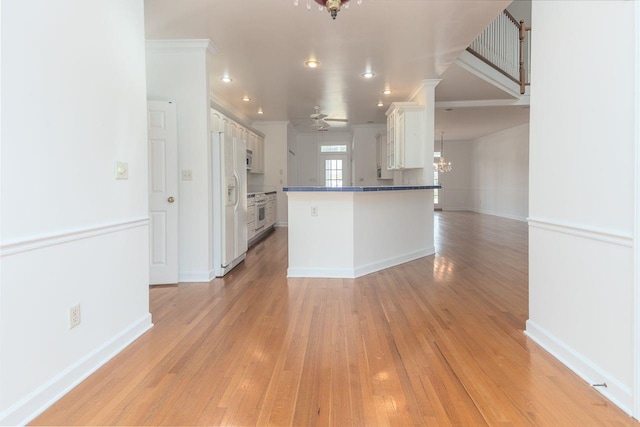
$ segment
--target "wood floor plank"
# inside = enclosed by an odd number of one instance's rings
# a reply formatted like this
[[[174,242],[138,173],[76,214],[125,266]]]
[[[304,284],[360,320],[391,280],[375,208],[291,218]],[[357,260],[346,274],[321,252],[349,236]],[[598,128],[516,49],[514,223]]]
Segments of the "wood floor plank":
[[[211,282],[151,288],[150,303],[154,327],[33,421],[33,425],[226,425],[291,426],[640,426],[523,334],[528,314],[528,243],[526,223],[468,212],[448,212],[435,215],[435,239],[437,254],[353,280],[287,278],[287,230],[279,229],[250,249],[246,261],[226,276]]]

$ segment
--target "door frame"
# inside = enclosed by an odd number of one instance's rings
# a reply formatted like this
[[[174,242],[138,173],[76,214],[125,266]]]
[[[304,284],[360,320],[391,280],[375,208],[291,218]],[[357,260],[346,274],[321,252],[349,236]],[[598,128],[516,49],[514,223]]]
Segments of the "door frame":
[[[147,100],[147,116],[153,107],[166,112],[165,120],[171,123],[165,126],[171,132],[172,148],[166,148],[165,162],[171,162],[172,167],[165,166],[167,173],[166,178],[173,181],[166,186],[167,193],[175,199],[167,208],[173,210],[172,224],[167,227],[173,232],[173,236],[167,238],[167,259],[167,265],[173,263],[174,268],[163,276],[159,276],[160,271],[154,269],[152,262],[153,236],[151,196],[151,187],[153,180],[151,162],[151,152],[150,147],[151,135],[148,122],[147,127],[148,190],[149,234],[149,259],[148,263],[149,271],[149,285],[156,285],[179,283],[179,202],[178,157],[177,112],[175,102],[169,101]],[[170,173],[172,168],[175,173]]]

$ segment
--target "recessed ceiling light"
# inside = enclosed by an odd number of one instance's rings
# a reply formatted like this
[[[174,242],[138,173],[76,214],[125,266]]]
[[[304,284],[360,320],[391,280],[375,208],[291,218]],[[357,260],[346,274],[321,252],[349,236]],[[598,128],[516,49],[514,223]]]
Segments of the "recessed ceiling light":
[[[319,61],[315,60],[309,60],[305,62],[305,65],[310,68],[316,68],[320,65]]]
[[[389,89],[385,89],[382,93],[386,95],[387,95],[391,94],[391,90]]]
[[[233,81],[229,76],[224,76],[219,79],[225,83],[229,83]]]
[[[447,112],[452,111],[453,111],[453,108],[446,108],[445,111],[449,111]]]
[[[262,115],[263,113],[263,112],[262,108],[259,108],[258,112],[257,110],[257,114],[258,114]]]
[[[250,100],[252,99],[247,96],[245,96],[241,99],[246,102],[252,101]]]
[[[376,74],[370,71],[368,71],[362,74],[363,77],[368,79],[374,77],[375,75]]]
[[[383,107],[384,105],[382,101],[379,101],[377,104],[378,107]]]

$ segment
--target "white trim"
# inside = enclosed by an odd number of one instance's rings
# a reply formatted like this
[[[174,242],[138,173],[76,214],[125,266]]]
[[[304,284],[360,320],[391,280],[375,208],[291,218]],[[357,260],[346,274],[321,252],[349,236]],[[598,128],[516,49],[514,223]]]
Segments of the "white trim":
[[[606,383],[608,387],[592,387],[628,414],[631,415],[631,409],[633,398],[631,389],[616,379],[607,372],[602,370],[593,362],[574,350],[556,337],[544,330],[541,326],[530,320],[527,320],[525,334],[588,383],[589,385]]]
[[[211,54],[217,54],[220,50],[208,39],[168,39],[166,40],[146,40],[145,45],[146,49],[146,53],[183,53],[189,51],[189,50],[198,52],[202,51],[206,51]]]
[[[435,109],[458,108],[467,108],[490,107],[513,106],[526,106],[530,105],[530,96],[526,95],[522,95],[519,99],[506,99],[484,100],[473,100],[451,101],[443,101],[435,103]]]
[[[284,222],[285,221],[281,222],[278,222],[273,226],[277,228],[283,227],[284,228],[288,227],[288,222]]]
[[[287,278],[355,278],[354,268],[287,268]]]
[[[406,254],[386,259],[355,267],[354,269],[355,277],[359,277],[379,271],[422,258],[428,256],[435,254],[435,246]]]
[[[474,142],[480,140],[493,137],[512,132],[512,131],[523,128],[527,128],[531,125],[529,123],[525,123],[505,129],[489,134],[478,137],[473,139]],[[526,190],[521,190],[524,191],[528,191],[528,189]]]
[[[210,271],[180,271],[179,274],[179,279],[178,279],[180,283],[208,283],[213,279],[210,279],[212,270]],[[215,278],[215,274],[212,276]]]
[[[521,97],[519,84],[515,82],[464,49],[454,63],[460,67],[499,89],[516,99]]]
[[[149,226],[149,217],[144,218],[135,219],[112,223],[57,233],[46,234],[22,240],[11,241],[0,245],[0,257],[8,256],[28,251],[41,249],[47,247],[71,242],[106,234],[114,233],[133,228]]]
[[[636,419],[640,419],[640,4],[634,1],[635,17],[635,28],[636,32],[635,43],[635,77],[635,163],[634,180],[635,184],[634,219],[634,307],[633,305],[634,313],[634,353],[633,357],[634,361],[634,408],[633,415]]]
[[[376,261],[371,263],[353,267],[339,268],[307,268],[303,267],[297,268],[288,268],[287,273],[287,277],[292,278],[344,278],[353,279],[415,260],[421,258],[435,254],[435,247],[431,247],[424,249],[384,260]]]
[[[530,227],[547,230],[599,241],[626,247],[633,247],[633,237],[628,235],[621,234],[620,232],[613,230],[596,227],[589,227],[578,224],[571,223],[542,218],[533,218],[529,217],[528,222]]]
[[[411,94],[407,97],[405,102],[414,102],[413,100],[417,97],[424,88],[434,88],[443,80],[441,79],[425,79],[421,81],[421,82]]]
[[[138,320],[75,363],[71,365],[52,379],[10,407],[0,414],[0,425],[25,425],[97,370],[152,327],[151,314],[146,314]]]

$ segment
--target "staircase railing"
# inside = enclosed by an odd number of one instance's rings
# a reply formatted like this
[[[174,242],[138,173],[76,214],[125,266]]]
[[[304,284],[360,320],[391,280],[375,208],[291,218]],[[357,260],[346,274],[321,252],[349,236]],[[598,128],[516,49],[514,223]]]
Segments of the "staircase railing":
[[[520,85],[520,93],[524,95],[526,86],[530,85],[530,40],[529,33],[532,27],[526,27],[523,21],[518,22],[508,11],[504,10],[472,43],[466,50],[471,53],[509,78]]]

